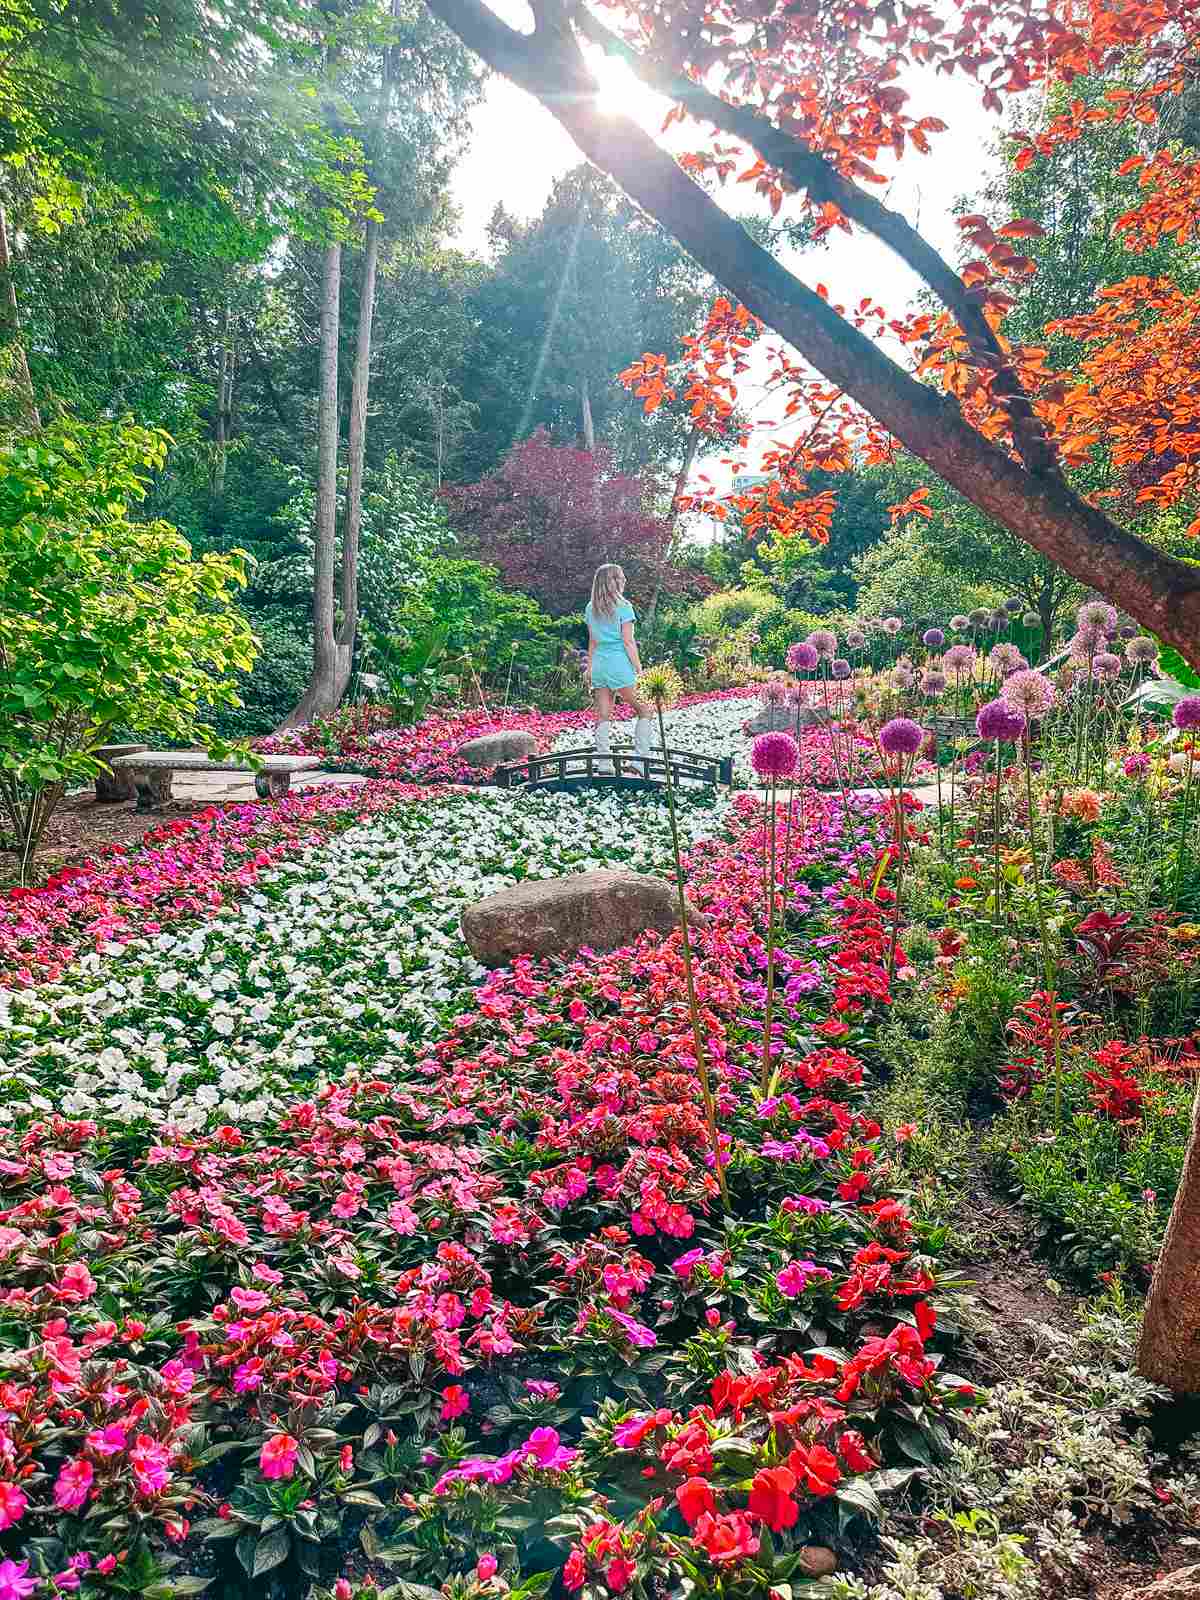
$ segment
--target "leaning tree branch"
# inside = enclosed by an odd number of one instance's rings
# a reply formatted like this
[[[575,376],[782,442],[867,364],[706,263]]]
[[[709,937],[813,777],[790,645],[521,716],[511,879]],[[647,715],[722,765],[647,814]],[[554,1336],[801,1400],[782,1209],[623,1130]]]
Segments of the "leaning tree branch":
[[[632,48],[578,2],[574,15],[577,27],[594,43],[622,59],[646,85],[686,106],[691,113],[749,144],[765,161],[819,203],[828,203],[884,243],[931,288],[957,322],[979,363],[994,373],[994,393],[1007,410],[1015,446],[1030,470],[1059,476],[1057,457],[991,324],[960,276],[908,221],[849,179],[817,151],[786,132],[749,106],[730,104],[690,78]]]
[[[640,206],[678,240],[704,268],[829,379],[871,413],[900,442],[979,509],[1089,586],[1094,586],[1194,662],[1200,662],[1200,568],[1170,557],[1113,523],[1057,477],[1032,471],[970,427],[953,401],[916,380],[763,249],[628,118],[601,115],[596,108],[597,87],[574,41],[557,29],[526,36],[505,25],[479,0],[427,0],[428,7],[486,61],[541,101],[594,164],[611,175]]]

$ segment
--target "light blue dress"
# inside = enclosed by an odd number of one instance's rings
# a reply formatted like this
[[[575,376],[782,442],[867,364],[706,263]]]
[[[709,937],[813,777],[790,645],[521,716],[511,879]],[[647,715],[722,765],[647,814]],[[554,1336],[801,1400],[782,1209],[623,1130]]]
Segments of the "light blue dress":
[[[622,625],[635,620],[635,611],[626,599],[622,599],[617,604],[614,615],[607,617],[596,617],[589,602],[585,608],[584,616],[591,636],[597,641],[592,664],[592,687],[613,690],[634,686],[636,676],[622,637]]]

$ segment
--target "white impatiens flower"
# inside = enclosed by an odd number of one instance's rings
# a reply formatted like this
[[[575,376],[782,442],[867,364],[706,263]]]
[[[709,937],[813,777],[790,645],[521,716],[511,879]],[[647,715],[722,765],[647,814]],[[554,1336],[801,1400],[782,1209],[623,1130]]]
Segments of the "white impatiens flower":
[[[92,954],[51,985],[0,994],[7,1094],[0,1121],[20,1122],[48,1110],[118,1124],[176,1125],[191,1133],[223,1121],[263,1121],[291,1097],[377,1065],[401,1072],[421,1058],[425,1042],[468,1005],[483,972],[465,948],[460,923],[463,906],[520,880],[616,865],[665,876],[671,862],[667,809],[655,796],[634,801],[612,794],[553,795],[494,790],[421,801],[373,818],[264,872],[247,900],[224,906],[207,920],[123,944],[119,958]],[[681,843],[685,849],[722,830],[729,800],[705,794],[680,806]]]

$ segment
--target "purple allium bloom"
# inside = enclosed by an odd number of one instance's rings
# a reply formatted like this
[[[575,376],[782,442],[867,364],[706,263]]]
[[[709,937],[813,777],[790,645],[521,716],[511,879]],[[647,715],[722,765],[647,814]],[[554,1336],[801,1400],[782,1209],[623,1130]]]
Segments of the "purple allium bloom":
[[[782,704],[786,701],[788,685],[776,677],[767,681],[760,692],[760,700],[764,707],[771,708]]]
[[[918,723],[909,718],[897,717],[887,722],[880,731],[880,744],[885,753],[892,755],[916,755],[924,739],[924,732]]]
[[[1054,705],[1056,697],[1054,687],[1043,674],[1034,669],[1026,669],[1014,673],[1004,681],[1000,693],[1005,701],[1018,709],[1031,721],[1046,714]]]
[[[1125,640],[1131,640],[1137,633],[1136,625],[1131,622],[1126,622],[1121,625],[1118,631],[1121,638]]]
[[[1010,742],[1016,742],[1026,730],[1027,722],[1023,712],[1003,699],[995,699],[981,706],[976,718],[977,734],[983,739]]]
[[[787,651],[786,662],[789,669],[795,672],[809,671],[816,667],[819,658],[817,652],[809,641],[793,643]]]
[[[950,620],[950,627],[952,631],[957,632],[965,631],[969,625],[969,620],[967,616],[960,614],[956,614]]]
[[[1001,606],[992,610],[989,616],[989,624],[993,631],[1002,631],[1008,624],[1009,619],[1007,613]]]
[[[983,627],[988,623],[990,612],[985,608],[974,608],[968,615],[967,621],[971,628],[976,629]]]
[[[799,759],[799,747],[791,735],[781,732],[768,732],[756,738],[752,746],[751,763],[754,771],[760,777],[768,779],[788,778],[795,772]]]
[[[883,620],[881,625],[884,633],[891,637],[895,637],[901,631],[903,624],[900,618],[896,617],[890,617]]]
[[[939,649],[945,642],[945,634],[940,628],[932,627],[925,631],[922,637],[924,644],[931,649]]]
[[[1093,667],[1097,677],[1104,679],[1113,679],[1120,674],[1122,663],[1120,657],[1110,652],[1101,652],[1094,657]]]
[[[942,658],[942,666],[957,673],[970,668],[976,659],[974,648],[964,643],[951,645]]]
[[[1024,609],[1024,601],[1019,597],[1014,596],[1005,600],[1003,609],[1012,614],[1020,612]]]
[[[1200,727],[1200,695],[1189,695],[1178,701],[1173,709],[1172,718],[1175,728],[1182,730],[1192,730]]]
[[[846,636],[846,647],[854,651],[862,650],[867,645],[867,637],[865,633],[856,629],[848,632]]]
[[[946,675],[941,671],[932,669],[925,672],[921,680],[921,690],[926,696],[935,697],[945,692],[947,684]]]
[[[1127,757],[1123,765],[1123,771],[1127,777],[1134,778],[1143,776],[1149,769],[1151,764],[1149,756],[1144,753],[1135,753]]]
[[[835,657],[830,664],[830,675],[835,680],[841,681],[850,678],[852,671],[851,663],[847,659],[840,657]]]
[[[1017,646],[1011,643],[1005,642],[994,646],[989,655],[989,661],[998,672],[1005,676],[1022,669],[1027,668],[1029,664]]]
[[[899,689],[904,691],[912,688],[915,681],[915,676],[911,667],[907,662],[902,661],[897,664],[892,673],[892,682]]]
[[[826,660],[832,659],[837,649],[837,640],[835,634],[828,630],[820,629],[812,632],[808,637],[807,643],[816,651],[818,658]]]
[[[1037,612],[1029,611],[1024,614],[1021,619],[1022,626],[1029,630],[1041,631],[1042,625],[1040,616]]]
[[[1112,606],[1101,600],[1091,600],[1083,603],[1078,607],[1076,615],[1077,624],[1081,630],[1092,628],[1099,629],[1106,633],[1118,626],[1118,614]]]
[[[1125,653],[1129,661],[1136,664],[1147,664],[1156,660],[1158,655],[1158,647],[1153,639],[1146,636],[1137,636],[1129,639],[1125,646]]]

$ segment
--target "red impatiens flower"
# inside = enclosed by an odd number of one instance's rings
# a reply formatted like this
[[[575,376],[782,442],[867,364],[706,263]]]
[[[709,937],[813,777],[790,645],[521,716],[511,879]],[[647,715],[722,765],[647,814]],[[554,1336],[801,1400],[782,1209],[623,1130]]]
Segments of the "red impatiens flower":
[[[808,1447],[798,1446],[791,1451],[788,1457],[788,1465],[795,1477],[797,1484],[812,1494],[821,1497],[833,1494],[842,1475],[835,1457],[828,1449],[818,1443]]]
[[[715,1499],[710,1485],[704,1478],[692,1477],[676,1488],[676,1499],[682,1516],[689,1526],[694,1526],[702,1515],[714,1513],[716,1509]]]
[[[712,1562],[720,1564],[732,1563],[756,1554],[759,1548],[759,1541],[747,1516],[741,1513],[731,1513],[719,1516],[705,1514],[698,1520],[693,1533],[694,1542],[702,1549]]]
[[[442,1405],[440,1413],[442,1421],[452,1420],[468,1412],[470,1405],[470,1396],[460,1384],[446,1386],[442,1391]]]
[[[799,1507],[790,1495],[797,1485],[797,1478],[792,1471],[782,1467],[759,1469],[752,1482],[748,1505],[750,1514],[759,1518],[774,1532],[780,1532],[795,1525],[799,1515]]]
[[[847,1467],[853,1472],[868,1472],[874,1470],[878,1464],[868,1451],[862,1433],[853,1429],[847,1429],[840,1434],[837,1443],[838,1453]]]

